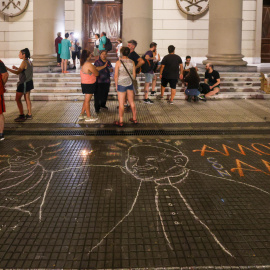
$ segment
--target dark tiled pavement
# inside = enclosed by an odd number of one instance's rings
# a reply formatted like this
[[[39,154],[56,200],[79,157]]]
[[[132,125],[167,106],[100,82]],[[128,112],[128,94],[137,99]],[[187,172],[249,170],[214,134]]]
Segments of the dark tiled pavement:
[[[195,269],[270,269],[270,139],[225,139],[149,140],[145,139],[129,140],[68,140],[40,140],[37,136],[36,140],[8,140],[0,143],[0,268],[33,269],[96,269],[135,268],[162,268],[179,267]],[[200,150],[207,144],[205,156]]]

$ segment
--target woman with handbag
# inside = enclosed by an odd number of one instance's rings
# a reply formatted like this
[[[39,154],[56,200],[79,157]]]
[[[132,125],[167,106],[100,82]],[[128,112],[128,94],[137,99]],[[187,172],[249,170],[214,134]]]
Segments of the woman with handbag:
[[[133,117],[129,121],[135,124],[138,124],[137,119],[135,102],[134,101],[135,94],[134,91],[134,86],[136,79],[136,71],[134,62],[130,59],[128,57],[130,53],[130,49],[127,47],[122,47],[121,49],[122,59],[116,62],[114,80],[115,78],[115,83],[118,95],[119,107],[119,120],[114,122],[114,124],[120,127],[123,127],[124,106],[126,98],[127,97],[129,103],[131,108]],[[135,84],[135,88],[137,87]]]

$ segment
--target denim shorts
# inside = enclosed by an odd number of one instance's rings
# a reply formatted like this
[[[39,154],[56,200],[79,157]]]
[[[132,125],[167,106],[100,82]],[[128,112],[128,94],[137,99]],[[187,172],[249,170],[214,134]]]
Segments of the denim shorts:
[[[156,74],[146,73],[145,74],[145,83],[152,83],[153,78],[155,75]]]
[[[133,90],[133,84],[129,85],[131,86],[124,86],[118,85],[117,91],[119,92],[123,92],[123,93],[127,91],[128,90],[134,91]]]
[[[200,93],[198,89],[186,89],[185,92],[186,95],[189,96],[198,96]]]

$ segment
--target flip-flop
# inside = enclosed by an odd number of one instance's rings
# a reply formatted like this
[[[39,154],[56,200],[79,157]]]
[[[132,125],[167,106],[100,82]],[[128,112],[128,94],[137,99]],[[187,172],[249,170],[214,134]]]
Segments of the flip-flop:
[[[133,120],[133,118],[131,118],[128,120],[134,124],[138,124],[138,121],[137,120]]]
[[[119,127],[123,127],[124,125],[124,123],[122,122],[116,121],[115,120],[113,124]]]

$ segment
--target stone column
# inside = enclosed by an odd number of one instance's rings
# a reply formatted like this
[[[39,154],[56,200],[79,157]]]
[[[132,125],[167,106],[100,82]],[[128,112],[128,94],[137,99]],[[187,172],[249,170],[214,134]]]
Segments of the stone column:
[[[205,64],[210,62],[216,65],[222,65],[227,66],[229,65],[244,66],[248,63],[241,58],[245,57],[241,54],[242,44],[242,18],[243,0],[210,0],[209,9],[209,46],[207,58],[203,63]]]
[[[33,63],[35,67],[41,67],[56,66],[57,62],[54,41],[57,36],[57,32],[62,32],[62,37],[64,37],[65,23],[65,0],[33,0],[33,36],[34,40],[33,44],[34,46],[33,59]]]
[[[123,20],[122,39],[125,46],[129,40],[133,39],[137,41],[138,45],[135,51],[139,54],[144,54],[149,48],[149,46],[152,41],[153,23],[153,0],[123,0]]]

